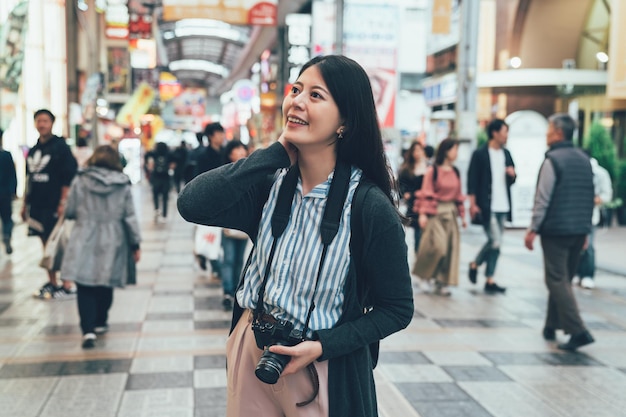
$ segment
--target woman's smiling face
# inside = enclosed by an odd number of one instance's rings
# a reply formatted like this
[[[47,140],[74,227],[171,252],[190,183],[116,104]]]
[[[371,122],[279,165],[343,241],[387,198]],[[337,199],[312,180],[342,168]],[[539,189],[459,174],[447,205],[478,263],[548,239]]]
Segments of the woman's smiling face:
[[[285,122],[284,129],[285,138],[291,143],[298,147],[321,144],[326,145],[333,144],[337,139],[337,134],[342,122],[339,110],[318,68],[315,65],[306,69],[293,85],[283,102],[283,114]]]

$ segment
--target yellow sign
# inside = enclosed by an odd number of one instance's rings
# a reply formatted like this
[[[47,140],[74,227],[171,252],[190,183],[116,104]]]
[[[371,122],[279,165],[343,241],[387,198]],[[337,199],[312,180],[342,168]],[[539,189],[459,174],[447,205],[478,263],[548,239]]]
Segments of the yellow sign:
[[[149,109],[155,97],[155,91],[150,85],[144,82],[139,85],[129,100],[120,110],[116,118],[116,122],[121,126],[133,128],[140,126],[140,119]]]
[[[277,26],[277,8],[278,0],[255,1],[253,0],[163,0],[163,19],[167,21],[174,21],[189,18],[201,18],[217,20],[232,24],[241,25]]]
[[[626,20],[626,0],[613,0],[611,4],[611,15],[609,49],[608,78],[607,89],[607,97],[614,99],[626,99],[626,49],[624,45],[626,41],[626,25],[623,24]]]
[[[452,0],[434,0],[432,8],[432,34],[450,34],[452,7]]]

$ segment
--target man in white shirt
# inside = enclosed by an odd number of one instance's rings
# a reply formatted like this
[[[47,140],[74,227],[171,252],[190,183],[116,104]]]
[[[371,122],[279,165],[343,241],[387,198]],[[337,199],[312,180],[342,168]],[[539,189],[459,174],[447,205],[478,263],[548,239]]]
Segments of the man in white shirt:
[[[489,142],[473,152],[468,173],[468,193],[472,223],[482,225],[487,236],[487,240],[474,260],[469,264],[469,278],[472,283],[476,283],[478,268],[486,262],[485,276],[486,280],[484,291],[489,294],[504,293],[507,289],[495,283],[494,276],[497,260],[499,256],[505,220],[511,221],[511,201],[510,186],[515,182],[516,176],[513,161],[509,152],[505,147],[508,137],[508,126],[502,119],[495,119],[488,124],[486,130]]]
[[[600,221],[600,207],[613,199],[613,192],[612,183],[609,172],[599,164],[595,158],[590,159],[593,174],[594,194],[594,207],[592,217],[592,228],[587,240],[587,247],[581,255],[578,266],[577,274],[572,281],[573,284],[577,284],[586,289],[591,289],[595,288],[595,256],[594,241],[596,228]]]

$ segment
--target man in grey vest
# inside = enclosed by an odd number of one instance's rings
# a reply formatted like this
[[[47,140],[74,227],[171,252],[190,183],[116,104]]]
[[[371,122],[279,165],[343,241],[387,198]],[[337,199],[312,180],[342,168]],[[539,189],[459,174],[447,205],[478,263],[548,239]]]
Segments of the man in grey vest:
[[[592,168],[588,156],[581,150],[574,147],[572,140],[576,124],[569,115],[562,113],[551,115],[546,137],[549,148],[539,174],[531,224],[525,236],[525,245],[531,251],[536,234],[540,234],[544,261],[545,280],[549,293],[547,315],[543,335],[546,340],[556,340],[555,330],[560,329],[571,336],[568,342],[559,344],[558,349],[573,351],[595,341],[582,322],[571,285],[571,281],[576,272],[580,254],[586,243],[586,235],[591,231],[591,220],[594,203],[594,192]]]

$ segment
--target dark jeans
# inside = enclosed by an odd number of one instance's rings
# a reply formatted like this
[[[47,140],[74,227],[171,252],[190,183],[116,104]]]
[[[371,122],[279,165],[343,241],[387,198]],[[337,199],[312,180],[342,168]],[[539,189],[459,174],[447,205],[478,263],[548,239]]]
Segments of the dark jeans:
[[[4,241],[10,241],[14,224],[12,220],[12,196],[11,195],[7,196],[0,196],[0,216],[2,223],[2,235]]]
[[[409,226],[413,229],[414,235],[414,252],[417,254],[419,247],[422,232],[421,229],[418,224],[411,224],[411,226]]]
[[[586,249],[581,254],[577,270],[577,274],[581,279],[585,277],[594,278],[596,266],[595,265],[595,256],[594,241],[596,228],[592,226],[592,230],[588,237],[588,245]]]
[[[479,266],[486,262],[485,277],[490,278],[494,276],[496,266],[500,251],[504,229],[504,222],[507,217],[507,213],[496,213],[492,212],[489,223],[483,225],[484,230],[488,239],[479,252],[474,262],[478,266]]]
[[[221,280],[222,271],[221,273],[221,261],[218,259],[214,259],[216,260],[209,260],[211,267],[211,269],[212,273],[220,277]]]
[[[580,315],[571,285],[571,281],[576,272],[580,254],[585,242],[586,235],[579,236],[541,236],[541,241],[543,252],[545,280],[549,293],[547,313],[545,327],[553,329],[563,329],[566,334],[575,335],[586,331]]]
[[[243,259],[247,243],[247,239],[236,239],[224,236],[222,237],[222,245],[224,253],[224,259],[221,265],[221,276],[224,295],[234,296],[234,292],[241,274],[243,266]]]
[[[113,288],[102,286],[85,286],[76,282],[77,292],[77,301],[80,320],[80,325],[83,335],[87,333],[94,333],[95,327],[106,326],[108,319],[108,313],[113,301]]]
[[[153,201],[155,210],[159,210],[159,201],[162,200],[162,206],[161,213],[163,217],[167,217],[167,212],[169,189],[170,189],[169,176],[167,180],[155,180],[152,184]]]

